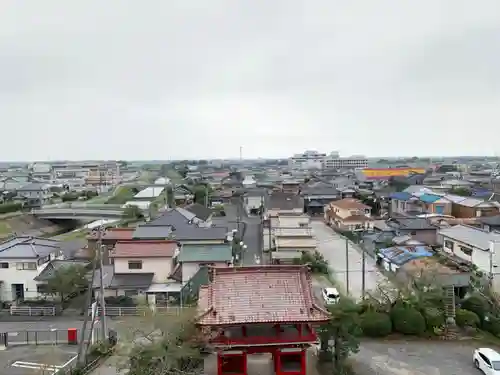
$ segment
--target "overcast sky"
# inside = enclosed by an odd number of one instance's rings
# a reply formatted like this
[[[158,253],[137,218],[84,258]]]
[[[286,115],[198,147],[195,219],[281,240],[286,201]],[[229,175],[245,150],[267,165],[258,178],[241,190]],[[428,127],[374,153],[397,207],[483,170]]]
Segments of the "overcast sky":
[[[0,160],[105,159],[167,159],[236,157],[242,145],[244,157],[283,157],[309,149],[327,152],[338,150],[342,155],[361,154],[372,156],[423,155],[500,155],[500,0],[99,0],[2,0],[0,19],[0,121],[2,133]]]

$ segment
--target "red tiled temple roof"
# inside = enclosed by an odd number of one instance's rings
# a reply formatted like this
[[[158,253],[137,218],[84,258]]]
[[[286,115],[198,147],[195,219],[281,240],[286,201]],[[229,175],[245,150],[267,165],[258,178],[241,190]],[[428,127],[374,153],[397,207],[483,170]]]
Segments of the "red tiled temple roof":
[[[253,266],[245,267],[212,268],[211,284],[201,288],[199,294],[198,307],[200,314],[198,324],[210,326],[217,325],[231,325],[253,323],[320,322],[329,320],[329,313],[315,304],[312,289],[310,274],[307,266]]]

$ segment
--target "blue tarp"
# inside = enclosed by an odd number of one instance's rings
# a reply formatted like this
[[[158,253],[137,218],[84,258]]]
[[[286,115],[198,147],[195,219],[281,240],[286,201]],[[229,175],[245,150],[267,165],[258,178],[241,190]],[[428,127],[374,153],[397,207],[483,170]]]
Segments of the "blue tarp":
[[[419,258],[433,256],[433,254],[427,246],[394,246],[396,247],[385,248],[379,250],[379,256],[385,259],[389,262],[394,264],[400,266],[406,263],[411,260]]]
[[[425,203],[433,203],[441,198],[440,196],[431,194],[424,194],[419,197],[419,200]]]

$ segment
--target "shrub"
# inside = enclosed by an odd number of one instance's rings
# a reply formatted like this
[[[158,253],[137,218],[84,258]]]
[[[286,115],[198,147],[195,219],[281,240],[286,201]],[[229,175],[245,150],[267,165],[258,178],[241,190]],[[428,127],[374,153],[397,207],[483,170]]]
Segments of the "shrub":
[[[22,204],[20,203],[11,203],[13,202],[9,203],[0,204],[0,214],[9,213],[18,211],[22,209]]]
[[[456,312],[456,324],[460,327],[475,327],[479,326],[480,322],[480,319],[477,314],[471,311],[463,309],[457,309]]]
[[[437,327],[442,327],[445,323],[445,319],[444,315],[442,311],[436,308],[428,308],[423,311],[423,313],[426,323],[427,329],[432,330]]]
[[[485,298],[479,295],[475,294],[464,300],[461,306],[463,310],[464,309],[473,312],[478,316],[481,321],[484,321],[485,316],[490,312],[489,304]]]
[[[364,335],[371,337],[384,337],[388,335],[392,332],[392,324],[390,316],[387,314],[373,311],[371,312],[366,312],[361,315],[361,327]]]
[[[500,336],[500,318],[491,316],[487,316],[489,317],[483,321],[483,323],[482,328],[486,331],[487,331],[496,336]]]
[[[424,316],[417,310],[411,307],[402,307],[399,305],[393,308],[391,312],[391,317],[394,330],[400,333],[408,335],[419,335],[425,332],[426,328],[426,324]]]

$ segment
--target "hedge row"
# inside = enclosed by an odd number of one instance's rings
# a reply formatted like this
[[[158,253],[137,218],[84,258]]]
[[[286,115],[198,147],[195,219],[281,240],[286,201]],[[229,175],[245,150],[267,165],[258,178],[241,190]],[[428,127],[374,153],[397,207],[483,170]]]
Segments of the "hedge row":
[[[456,321],[458,326],[465,327],[469,327],[480,328],[496,336],[500,336],[500,311],[498,311],[498,306],[491,305],[482,295],[474,294],[462,302],[461,309],[457,310],[456,315]]]
[[[22,209],[22,204],[20,203],[15,203],[12,202],[8,203],[0,204],[0,214],[9,213],[18,211]]]

